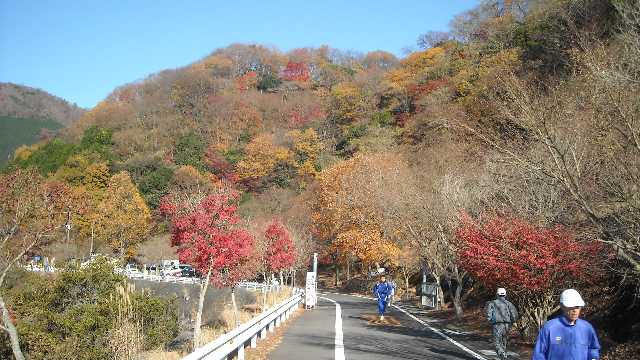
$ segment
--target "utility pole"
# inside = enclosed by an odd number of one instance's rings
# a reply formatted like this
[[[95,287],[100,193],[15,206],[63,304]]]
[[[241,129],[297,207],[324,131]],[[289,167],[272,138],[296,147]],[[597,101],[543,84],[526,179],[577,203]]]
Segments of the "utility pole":
[[[94,235],[94,224],[92,221],[91,226],[91,238],[90,247],[89,258],[91,258],[91,256],[93,253]]]
[[[71,219],[71,210],[70,206],[67,206],[67,218],[66,222],[64,226],[66,233],[66,239],[65,244],[66,242],[65,248],[66,246],[67,256],[68,256],[69,245],[70,241]]]
[[[317,269],[318,255],[319,254],[315,253],[313,255],[313,271],[316,275],[317,277]]]

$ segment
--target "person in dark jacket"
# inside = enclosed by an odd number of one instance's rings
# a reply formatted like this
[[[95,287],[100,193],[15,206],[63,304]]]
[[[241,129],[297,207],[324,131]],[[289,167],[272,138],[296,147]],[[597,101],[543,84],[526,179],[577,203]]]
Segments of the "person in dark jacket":
[[[498,288],[496,293],[497,295],[496,299],[487,303],[486,310],[488,321],[492,324],[494,340],[497,355],[502,360],[507,359],[507,345],[510,328],[517,320],[519,315],[515,306],[506,299],[506,289],[502,288]]]
[[[377,299],[378,303],[378,308],[379,312],[380,320],[384,320],[384,314],[391,295],[393,290],[391,284],[387,282],[385,277],[386,276],[382,275],[379,282],[375,285],[373,291],[374,295]]]
[[[581,311],[585,304],[580,294],[574,289],[567,289],[562,292],[560,298],[560,305],[563,315],[547,321],[539,332],[532,358],[532,360],[596,360],[600,358],[600,346],[596,332],[590,323],[585,320],[579,319]]]

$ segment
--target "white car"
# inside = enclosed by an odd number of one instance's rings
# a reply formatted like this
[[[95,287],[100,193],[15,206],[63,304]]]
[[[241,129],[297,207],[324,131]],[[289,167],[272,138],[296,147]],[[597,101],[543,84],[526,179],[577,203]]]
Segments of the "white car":
[[[136,268],[129,268],[131,269],[126,269],[124,272],[125,275],[130,278],[134,278],[143,277],[143,273],[139,270]]]
[[[162,275],[160,276],[173,276],[178,277],[182,275],[182,269],[178,268],[168,268],[161,270],[160,274]]]

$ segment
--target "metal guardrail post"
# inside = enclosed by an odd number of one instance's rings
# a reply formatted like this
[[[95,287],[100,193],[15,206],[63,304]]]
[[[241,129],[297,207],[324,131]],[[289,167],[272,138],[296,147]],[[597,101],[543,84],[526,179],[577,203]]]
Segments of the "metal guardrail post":
[[[280,325],[299,305],[302,300],[302,294],[295,289],[291,297],[277,305],[271,310],[264,313],[226,334],[196,350],[184,358],[184,360],[219,359],[225,359],[233,355],[237,355],[239,360],[244,357],[245,346],[249,346],[253,347],[257,346],[258,335],[262,339],[267,338],[267,332],[273,332],[276,324]]]
[[[243,343],[238,347],[237,354],[238,360],[243,360],[245,359],[244,348],[245,343]]]

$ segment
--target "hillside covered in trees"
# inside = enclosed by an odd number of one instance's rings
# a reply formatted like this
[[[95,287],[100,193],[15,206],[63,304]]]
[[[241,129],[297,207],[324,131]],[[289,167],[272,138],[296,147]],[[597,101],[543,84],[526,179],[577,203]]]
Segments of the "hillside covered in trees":
[[[568,287],[580,288],[593,303],[590,316],[612,343],[638,341],[640,321],[637,297],[640,293],[640,103],[640,3],[636,1],[600,0],[515,0],[501,2],[487,1],[453,19],[449,33],[429,32],[418,36],[418,49],[401,58],[382,50],[361,54],[326,47],[297,49],[287,52],[259,45],[233,44],[182,68],[167,70],[118,88],[54,140],[18,149],[4,172],[1,184],[24,184],[24,177],[54,186],[73,214],[72,246],[42,247],[60,257],[82,257],[91,248],[136,260],[150,237],[170,233],[180,256],[190,259],[201,245],[187,244],[185,234],[209,234],[215,222],[194,229],[184,224],[199,224],[199,216],[216,215],[215,220],[234,218],[224,235],[241,233],[254,250],[232,245],[242,254],[241,275],[247,277],[306,268],[312,251],[320,252],[323,262],[348,277],[381,265],[390,269],[409,287],[411,277],[427,267],[461,317],[467,296],[483,297],[497,285],[507,287],[524,316],[517,328],[529,338],[555,309],[559,292]],[[296,255],[283,266],[271,267],[269,225],[276,221],[293,240],[283,248]],[[211,261],[202,270],[216,273]],[[9,197],[20,193],[0,190]]]
[[[4,165],[17,148],[24,144],[30,145],[42,140],[49,140],[62,128],[71,124],[82,116],[87,111],[62,99],[54,96],[41,90],[11,83],[0,83],[0,166]]]

